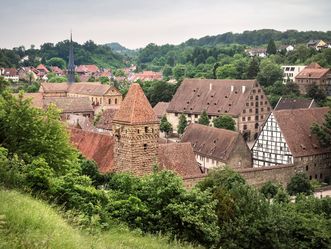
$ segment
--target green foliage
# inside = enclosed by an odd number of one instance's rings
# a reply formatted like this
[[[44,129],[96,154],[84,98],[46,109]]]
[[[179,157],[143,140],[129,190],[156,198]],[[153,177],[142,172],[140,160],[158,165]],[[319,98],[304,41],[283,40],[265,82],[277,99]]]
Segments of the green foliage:
[[[231,116],[227,115],[223,115],[213,119],[213,121],[214,127],[219,128],[227,129],[230,130],[235,131],[235,122],[232,118]]]
[[[313,83],[308,86],[307,93],[307,97],[309,97],[313,99],[318,103],[321,105],[322,103],[326,101],[326,96],[327,98],[325,91],[323,90],[315,84]]]
[[[287,190],[290,195],[295,195],[301,193],[307,194],[311,194],[313,191],[312,185],[311,184],[308,178],[305,173],[298,173],[292,177],[291,180],[287,186]]]
[[[148,81],[150,82],[145,82],[141,84],[145,94],[152,106],[154,106],[159,102],[169,102],[172,98],[176,90],[176,85],[170,84],[166,82],[162,81]]]
[[[183,134],[185,130],[185,129],[187,126],[187,120],[185,115],[183,114],[181,114],[179,118],[179,122],[177,128],[178,135],[179,134]]]
[[[165,132],[167,134],[172,131],[172,126],[170,122],[169,123],[166,116],[163,116],[160,122],[160,130],[161,132]]]
[[[173,69],[173,73],[172,73],[176,80],[180,82],[181,81],[182,81],[185,75],[185,73],[186,69],[184,65],[177,64]]]
[[[311,128],[312,133],[316,135],[318,137],[319,141],[319,142],[323,147],[327,147],[331,145],[331,111],[327,111],[329,112],[325,115],[325,120],[323,124],[321,125],[317,124],[313,124]]]
[[[109,78],[104,76],[100,76],[102,77],[99,77],[98,81],[102,83],[100,84],[109,84],[110,82]]]
[[[258,74],[257,75],[257,79],[262,86],[269,86],[273,84],[277,81],[281,81],[282,80],[283,72],[280,66],[276,64],[269,59],[265,59],[261,61],[260,66],[260,70]]]
[[[265,197],[269,199],[274,198],[277,194],[279,190],[280,189],[278,185],[270,181],[269,181],[264,184],[263,185],[260,190],[260,191]]]
[[[46,65],[49,67],[54,66],[56,66],[62,69],[66,69],[66,61],[64,59],[57,57],[54,57],[50,58],[50,59],[46,61]]]
[[[277,49],[275,43],[273,39],[270,39],[267,47],[267,51],[266,51],[268,55],[276,54],[277,53]]]
[[[247,71],[247,78],[250,79],[255,79],[259,71],[259,63],[258,59],[254,57],[255,58],[252,58],[249,64]]]
[[[57,83],[68,82],[68,81],[67,77],[61,76],[55,76],[48,79],[49,84],[50,83]]]
[[[204,125],[209,126],[209,122],[210,123],[208,115],[206,111],[204,110],[200,116],[198,120],[198,123]]]
[[[7,89],[9,87],[10,83],[6,80],[5,79],[4,77],[0,76],[0,94],[2,94],[6,88]]]

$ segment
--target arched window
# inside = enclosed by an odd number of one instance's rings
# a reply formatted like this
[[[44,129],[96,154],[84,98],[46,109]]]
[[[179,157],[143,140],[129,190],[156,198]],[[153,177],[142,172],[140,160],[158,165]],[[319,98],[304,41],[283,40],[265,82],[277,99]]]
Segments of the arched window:
[[[115,98],[115,106],[117,103],[117,98]]]

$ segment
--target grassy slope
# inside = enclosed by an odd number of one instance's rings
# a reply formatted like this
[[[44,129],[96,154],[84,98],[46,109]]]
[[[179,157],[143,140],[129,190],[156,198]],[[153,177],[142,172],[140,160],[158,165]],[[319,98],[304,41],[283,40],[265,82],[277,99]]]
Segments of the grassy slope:
[[[181,246],[176,243],[168,244],[165,238],[153,236],[142,236],[137,233],[131,232],[125,229],[115,228],[97,235],[91,235],[70,226],[55,210],[45,203],[14,191],[4,190],[0,188],[0,249],[10,249],[14,248],[35,249],[43,248],[62,249],[83,249],[87,248],[100,249],[116,248],[117,249],[142,248],[146,249],[150,248],[154,249],[169,248],[193,248],[188,246]]]

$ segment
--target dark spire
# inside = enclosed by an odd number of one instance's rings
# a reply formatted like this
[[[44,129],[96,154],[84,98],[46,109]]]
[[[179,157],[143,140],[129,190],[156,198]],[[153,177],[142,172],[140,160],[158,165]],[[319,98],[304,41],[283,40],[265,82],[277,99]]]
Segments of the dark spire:
[[[75,81],[75,73],[74,56],[73,52],[72,35],[72,31],[70,34],[70,40],[69,55],[68,72],[68,82],[70,83],[74,83]]]

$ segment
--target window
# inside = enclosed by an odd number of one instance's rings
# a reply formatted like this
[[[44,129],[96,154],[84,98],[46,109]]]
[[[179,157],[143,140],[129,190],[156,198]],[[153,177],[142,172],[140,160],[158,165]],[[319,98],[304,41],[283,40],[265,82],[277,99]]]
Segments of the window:
[[[246,113],[246,110],[244,108],[243,113]]]
[[[248,121],[252,120],[251,119],[251,117],[248,117]]]
[[[115,98],[115,106],[117,103],[117,98]]]
[[[144,147],[144,151],[148,150],[147,149],[147,144],[144,144],[143,147]]]
[[[264,95],[261,95],[260,98],[263,99],[264,97]]]
[[[108,103],[110,106],[111,102],[111,99],[108,99]]]
[[[307,164],[306,169],[307,172],[309,168]]]
[[[257,94],[255,97],[255,100],[259,100],[259,96]]]
[[[246,103],[246,106],[249,106],[249,103]]]
[[[253,100],[253,96],[250,96],[250,100]]]
[[[247,130],[247,125],[244,125],[243,128],[245,130]]]
[[[145,133],[148,133],[148,128],[149,127],[145,126]]]
[[[259,124],[257,123],[255,123],[255,129],[258,129],[259,128]]]
[[[137,133],[140,134],[140,130],[138,128]]]
[[[242,117],[242,121],[246,121],[245,117]]]

